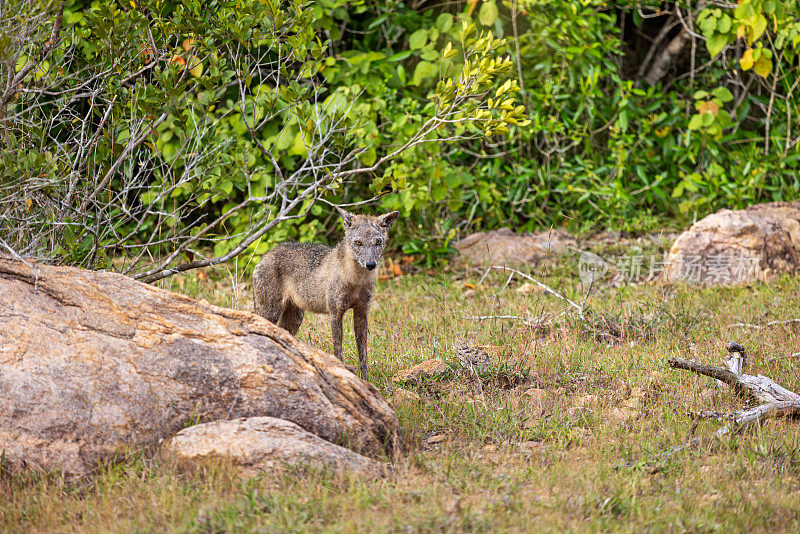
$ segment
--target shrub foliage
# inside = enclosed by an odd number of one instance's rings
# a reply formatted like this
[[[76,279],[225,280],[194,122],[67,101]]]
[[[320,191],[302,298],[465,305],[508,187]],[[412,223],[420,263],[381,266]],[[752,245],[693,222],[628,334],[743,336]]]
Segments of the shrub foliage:
[[[0,247],[19,254],[88,267],[114,267],[148,281],[246,254],[255,260],[277,241],[323,239],[335,228],[329,205],[369,203],[376,209],[402,211],[405,249],[430,261],[447,254],[449,240],[468,230],[505,225],[521,229],[564,224],[576,229],[616,228],[636,232],[701,216],[720,207],[738,208],[756,202],[797,198],[800,187],[799,87],[800,11],[797,0],[742,0],[738,2],[623,2],[613,5],[597,0],[471,0],[453,3],[344,0],[94,1],[11,0],[0,5]]]

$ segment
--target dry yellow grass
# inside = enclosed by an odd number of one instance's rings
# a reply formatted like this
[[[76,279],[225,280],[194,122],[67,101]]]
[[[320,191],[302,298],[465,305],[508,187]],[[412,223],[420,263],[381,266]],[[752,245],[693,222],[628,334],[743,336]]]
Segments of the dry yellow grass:
[[[503,369],[481,381],[459,372],[446,379],[412,388],[421,398],[407,398],[396,405],[407,452],[385,480],[338,479],[317,471],[240,480],[228,465],[208,464],[189,473],[151,458],[138,458],[107,468],[89,480],[68,481],[57,475],[0,475],[0,529],[7,531],[143,531],[208,532],[248,531],[419,532],[588,531],[798,531],[800,521],[800,422],[771,420],[761,428],[694,450],[661,454],[684,440],[692,423],[684,412],[701,409],[737,410],[742,402],[707,378],[667,369],[666,357],[678,355],[718,364],[725,355],[724,343],[733,338],[748,349],[753,373],[765,374],[791,390],[800,391],[800,361],[780,356],[800,350],[800,329],[789,324],[755,331],[729,325],[800,317],[800,279],[788,277],[774,284],[722,289],[651,286],[600,288],[586,302],[592,312],[584,322],[573,315],[556,317],[566,306],[558,298],[538,292],[517,293],[515,281],[500,293],[507,277],[493,274],[479,285],[480,272],[402,277],[380,283],[371,320],[371,371],[375,384],[389,398],[396,387],[389,378],[397,371],[435,356],[454,362],[451,346],[457,340],[494,347],[493,357]],[[247,284],[212,274],[203,279],[195,275],[171,282],[175,288],[217,304],[249,309]],[[536,275],[576,300],[584,299],[570,265]],[[327,319],[308,315],[298,337],[325,350],[331,349]],[[492,314],[558,318],[547,327],[518,320],[471,320],[464,317]],[[355,348],[348,316],[345,334],[347,363],[355,364]],[[510,388],[502,379],[511,372],[527,372],[527,383]],[[716,423],[701,423],[694,434],[705,435],[717,428]],[[466,297],[465,281],[476,288]]]

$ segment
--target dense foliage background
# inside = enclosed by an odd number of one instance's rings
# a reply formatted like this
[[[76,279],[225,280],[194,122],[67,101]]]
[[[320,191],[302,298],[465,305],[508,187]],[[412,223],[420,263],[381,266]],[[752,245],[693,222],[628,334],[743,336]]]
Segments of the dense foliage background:
[[[739,208],[759,201],[797,199],[800,189],[799,71],[800,11],[797,1],[766,0],[609,3],[597,0],[472,0],[465,2],[354,0],[199,2],[72,0],[63,5],[57,2],[6,2],[2,12],[3,93],[0,108],[2,126],[0,240],[17,251],[34,225],[44,237],[24,251],[67,263],[102,266],[121,256],[139,260],[171,254],[180,237],[200,233],[210,241],[194,240],[166,263],[193,266],[197,257],[223,257],[239,245],[253,263],[278,240],[329,238],[338,228],[328,204],[351,204],[374,199],[366,209],[402,211],[398,241],[407,251],[428,259],[446,255],[449,241],[466,231],[509,225],[520,230],[564,225],[575,231],[615,229],[637,232],[686,222],[721,207]],[[116,207],[99,218],[71,206],[86,196]],[[268,196],[280,177],[298,176],[279,196]],[[461,107],[430,128],[424,128],[454,101]],[[480,91],[458,86],[458,77],[469,75]],[[464,41],[465,21],[475,23],[472,41]],[[270,220],[276,223],[252,241],[245,240]],[[75,138],[85,141],[80,154],[68,148]],[[122,188],[126,175],[144,177]],[[53,43],[54,20],[64,28]],[[341,173],[326,183],[318,175]],[[95,221],[94,231],[85,231],[87,218]],[[139,209],[150,218],[129,215]]]

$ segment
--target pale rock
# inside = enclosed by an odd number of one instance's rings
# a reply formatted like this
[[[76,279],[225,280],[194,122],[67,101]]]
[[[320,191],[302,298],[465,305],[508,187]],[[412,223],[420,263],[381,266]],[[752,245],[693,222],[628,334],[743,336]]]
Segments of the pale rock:
[[[164,442],[161,449],[162,455],[170,455],[184,461],[194,461],[204,458],[216,457],[230,460],[246,474],[250,475],[260,472],[272,472],[283,470],[288,467],[306,466],[339,474],[350,473],[372,476],[382,474],[383,464],[334,444],[304,430],[296,424],[280,419],[269,417],[250,417],[199,424],[186,428]]]

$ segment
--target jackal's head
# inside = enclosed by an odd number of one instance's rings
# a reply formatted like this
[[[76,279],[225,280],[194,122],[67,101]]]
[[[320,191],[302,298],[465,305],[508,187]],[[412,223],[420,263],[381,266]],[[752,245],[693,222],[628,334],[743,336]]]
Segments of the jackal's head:
[[[395,211],[378,216],[362,215],[354,215],[340,208],[337,208],[342,218],[345,232],[344,242],[346,247],[351,255],[362,268],[372,270],[376,268],[387,242],[387,233],[399,216],[399,212]]]

